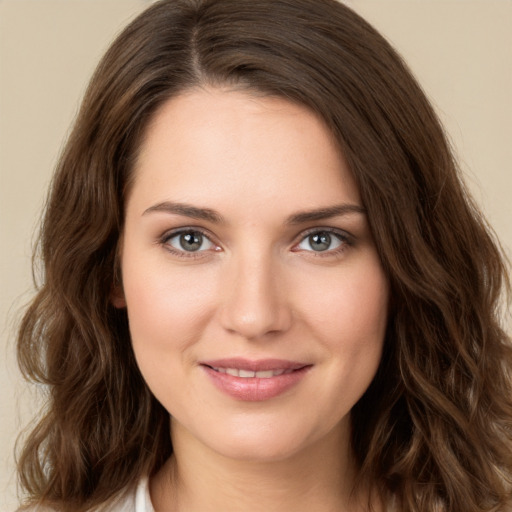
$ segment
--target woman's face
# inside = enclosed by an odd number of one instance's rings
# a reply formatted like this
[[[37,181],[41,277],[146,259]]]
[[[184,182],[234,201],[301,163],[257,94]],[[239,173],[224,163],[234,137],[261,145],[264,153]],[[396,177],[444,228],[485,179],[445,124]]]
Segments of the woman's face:
[[[196,442],[228,457],[273,460],[291,456],[338,432],[348,436],[349,412],[370,384],[380,361],[387,318],[388,284],[377,254],[355,181],[324,124],[311,111],[282,99],[258,97],[241,92],[212,89],[190,91],[167,102],[157,113],[146,134],[135,170],[135,181],[128,198],[121,256],[123,291],[113,302],[119,307],[127,306],[132,342],[138,365],[150,389],[171,415],[173,433],[180,432]]]

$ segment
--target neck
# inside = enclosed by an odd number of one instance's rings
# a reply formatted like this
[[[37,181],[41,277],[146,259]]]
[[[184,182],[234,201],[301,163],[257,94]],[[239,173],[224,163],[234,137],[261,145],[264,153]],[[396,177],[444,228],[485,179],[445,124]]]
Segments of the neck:
[[[152,480],[150,487],[152,499],[156,512],[171,510],[178,512],[200,510],[204,512],[239,510],[250,512],[262,511],[271,512],[284,510],[326,512],[357,512],[365,510],[369,494],[361,491],[354,492],[355,467],[350,448],[347,428],[335,430],[321,440],[290,456],[279,460],[243,460],[228,458],[204,446],[179,425],[172,425],[174,454]]]

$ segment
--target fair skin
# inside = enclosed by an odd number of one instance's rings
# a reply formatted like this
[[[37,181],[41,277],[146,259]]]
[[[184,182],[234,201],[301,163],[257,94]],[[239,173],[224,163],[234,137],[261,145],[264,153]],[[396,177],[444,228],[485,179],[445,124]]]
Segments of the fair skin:
[[[172,457],[149,484],[155,511],[347,511],[364,510],[365,494],[351,495],[355,471],[350,449],[350,410],[371,383],[381,358],[388,306],[388,283],[381,267],[355,181],[323,122],[307,109],[278,98],[261,97],[245,92],[212,88],[191,90],[168,101],[157,113],[147,131],[135,168],[135,179],[127,201],[121,256],[123,288],[113,299],[117,307],[127,307],[134,351],[141,371],[150,389],[171,415]]]

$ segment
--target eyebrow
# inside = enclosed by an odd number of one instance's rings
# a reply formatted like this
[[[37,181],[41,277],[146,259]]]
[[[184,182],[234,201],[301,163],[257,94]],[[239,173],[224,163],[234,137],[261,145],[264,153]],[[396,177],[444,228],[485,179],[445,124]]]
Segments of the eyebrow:
[[[212,209],[196,207],[185,203],[180,203],[165,201],[152,206],[145,210],[142,215],[145,215],[154,212],[161,212],[180,215],[196,219],[208,221],[216,224],[220,224],[225,222],[224,218],[219,213]]]
[[[189,204],[169,201],[165,201],[150,207],[143,212],[144,215],[154,212],[161,212],[180,215],[196,219],[203,220],[217,224],[222,224],[226,222],[222,215],[212,209],[193,206]],[[286,224],[291,225],[295,225],[328,219],[334,217],[352,214],[365,214],[366,210],[361,206],[354,204],[343,203],[343,204],[298,212],[292,215],[286,220]]]
[[[358,214],[365,214],[366,210],[361,206],[354,204],[349,204],[345,203],[343,204],[300,212],[292,215],[287,219],[286,223],[290,225],[295,225],[315,221],[325,220],[333,217],[342,216],[355,213]]]

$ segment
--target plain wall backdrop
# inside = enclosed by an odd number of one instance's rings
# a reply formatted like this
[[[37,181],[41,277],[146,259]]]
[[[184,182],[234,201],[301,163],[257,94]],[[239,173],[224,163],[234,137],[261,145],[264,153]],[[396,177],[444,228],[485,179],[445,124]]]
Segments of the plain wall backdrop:
[[[124,25],[151,2],[140,0],[0,0],[0,339],[0,511],[14,511],[17,503],[13,453],[16,436],[40,406],[36,396],[20,379],[14,356],[15,329],[22,307],[32,295],[31,252],[51,173],[91,73],[108,44]],[[512,98],[512,0],[352,0],[346,2],[376,26],[403,55],[431,99],[446,127],[460,160],[467,182],[509,254],[512,250]]]

